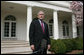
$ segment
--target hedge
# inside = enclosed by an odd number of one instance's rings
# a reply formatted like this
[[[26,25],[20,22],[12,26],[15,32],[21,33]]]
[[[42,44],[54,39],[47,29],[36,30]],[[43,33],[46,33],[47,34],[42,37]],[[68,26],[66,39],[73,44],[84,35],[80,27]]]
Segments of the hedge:
[[[54,50],[55,47],[54,46],[56,42],[54,39],[51,39],[51,47],[50,51],[54,52],[55,48]]]
[[[75,46],[74,45],[72,40],[70,39],[62,39],[62,41],[63,41],[65,45],[67,50],[65,51],[68,52],[69,52],[73,50]]]
[[[80,38],[76,38],[68,39],[59,39],[57,40],[51,39],[51,47],[50,51],[54,52],[55,53],[63,53],[68,52],[74,50],[82,50],[83,48],[83,38],[81,36]]]
[[[75,46],[77,50],[79,50],[83,49],[83,38],[82,37],[80,38],[76,38],[75,41],[75,45],[77,46]]]
[[[60,40],[56,40],[56,44],[54,45],[55,49],[55,53],[65,53],[66,51],[66,47],[64,43],[63,44],[62,40],[58,39]]]
[[[66,47],[64,43],[60,40],[57,40],[51,39],[51,47],[50,51],[53,51],[55,53],[65,53],[66,51]]]

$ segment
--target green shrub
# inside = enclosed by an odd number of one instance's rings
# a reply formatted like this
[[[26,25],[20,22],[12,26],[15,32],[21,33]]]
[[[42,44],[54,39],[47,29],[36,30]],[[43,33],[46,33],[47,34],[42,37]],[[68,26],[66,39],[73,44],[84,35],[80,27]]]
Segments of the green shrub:
[[[71,39],[74,46],[73,50],[79,50],[83,49],[83,38],[82,37],[79,37]]]
[[[66,47],[64,43],[60,40],[51,40],[51,51],[54,51],[54,53],[65,53],[66,51]],[[53,42],[53,43],[52,44],[52,42]]]
[[[79,50],[83,49],[83,38],[81,37],[75,39],[75,45],[77,46],[75,46],[77,50]]]
[[[73,47],[72,46],[72,50],[76,50],[77,49],[76,46],[76,41],[74,37],[73,39],[71,39]]]
[[[75,40],[77,40],[83,43],[83,37],[79,37],[75,38]]]
[[[50,51],[53,51],[55,53],[63,53],[68,52],[74,50],[79,50],[83,49],[83,38],[79,37],[81,38],[76,37],[78,38],[66,39],[59,39],[57,40],[51,39],[51,47]]]
[[[66,46],[66,51],[68,52],[73,50],[74,46],[73,41],[70,39],[62,39],[62,40]]]
[[[53,51],[54,53],[54,47],[53,47],[55,43],[55,40],[53,39],[51,39],[51,47],[50,51]]]
[[[55,53],[65,53],[66,51],[66,47],[64,43],[63,44],[62,40],[58,39],[57,41],[56,39],[56,44],[55,49],[56,47]]]

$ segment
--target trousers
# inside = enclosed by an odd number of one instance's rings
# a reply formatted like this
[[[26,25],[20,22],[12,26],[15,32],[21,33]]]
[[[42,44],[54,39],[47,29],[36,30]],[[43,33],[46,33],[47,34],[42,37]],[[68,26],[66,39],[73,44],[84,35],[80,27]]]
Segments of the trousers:
[[[37,50],[35,50],[34,49],[33,54],[47,54],[47,49],[41,49]]]

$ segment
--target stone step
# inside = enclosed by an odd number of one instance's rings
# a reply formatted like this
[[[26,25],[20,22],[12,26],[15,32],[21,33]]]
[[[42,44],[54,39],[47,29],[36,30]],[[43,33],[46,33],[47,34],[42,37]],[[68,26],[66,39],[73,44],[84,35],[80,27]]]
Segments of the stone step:
[[[21,52],[9,53],[5,53],[8,54],[32,54],[32,51],[23,51],[25,52]],[[47,51],[47,54],[51,54],[51,52],[49,51]]]
[[[17,42],[16,41],[20,42],[23,41],[21,42],[25,41],[26,43],[26,40],[1,40],[1,42],[8,42],[13,41]]]
[[[31,54],[33,52],[31,51],[25,51],[21,52],[16,52],[6,53],[2,53],[5,54]]]
[[[2,53],[5,54],[32,54],[32,51],[24,51],[22,52],[16,52],[6,53]],[[51,54],[51,52],[49,51],[47,51],[47,54]]]
[[[4,41],[6,40],[2,41],[1,42],[1,54],[15,54],[19,53],[17,54],[22,53],[32,53],[32,50],[31,49],[28,41],[20,41],[16,40],[18,41],[10,40]]]
[[[1,47],[4,48],[10,48],[14,47],[12,48],[17,47],[27,47],[31,45],[28,43],[23,42],[25,43],[20,42],[18,43],[12,42],[14,43],[1,43]]]
[[[26,45],[1,45],[1,48],[10,48],[21,47],[29,47],[31,45],[28,44],[24,44]]]
[[[1,41],[1,43],[29,43],[29,41]]]
[[[1,45],[17,45],[26,44],[30,44],[28,43],[1,43]]]
[[[7,41],[3,42],[5,41],[1,42],[1,45],[22,45],[29,44],[29,42],[21,41],[22,42],[15,41],[11,41],[13,42],[9,41],[5,42]]]
[[[6,54],[9,53],[7,54],[11,53],[9,54],[14,53],[18,54],[16,53],[27,52],[32,52],[31,48],[29,47],[18,47],[14,48],[1,48],[1,54]]]

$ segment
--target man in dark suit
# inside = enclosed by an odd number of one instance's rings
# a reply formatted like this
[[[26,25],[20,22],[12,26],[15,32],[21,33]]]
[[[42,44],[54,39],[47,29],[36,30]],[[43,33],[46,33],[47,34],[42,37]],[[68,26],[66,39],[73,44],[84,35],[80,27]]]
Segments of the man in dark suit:
[[[37,18],[34,18],[31,23],[30,25],[29,36],[30,43],[31,49],[34,51],[32,52],[38,51],[41,47],[41,43],[44,38],[46,41],[46,50],[45,48],[43,54],[47,54],[47,50],[51,49],[50,48],[50,40],[49,36],[48,25],[43,21],[44,17],[44,12],[43,11],[39,11],[37,15]],[[39,54],[42,52],[38,53]]]

